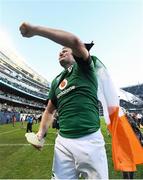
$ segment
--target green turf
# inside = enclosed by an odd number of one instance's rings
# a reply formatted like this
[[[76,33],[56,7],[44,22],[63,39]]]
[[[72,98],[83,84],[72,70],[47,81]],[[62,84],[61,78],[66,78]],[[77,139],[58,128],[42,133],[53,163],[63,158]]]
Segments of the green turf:
[[[49,129],[49,133],[47,137],[46,136],[46,141],[45,143],[50,145],[44,147],[42,151],[35,150],[31,145],[25,145],[23,144],[27,144],[26,140],[24,136],[26,129],[24,128],[20,128],[20,124],[18,123],[17,122],[15,127],[12,127],[12,124],[4,125],[0,125],[0,179],[50,179],[51,177],[51,173],[53,154],[54,143],[56,135],[56,131],[53,129]],[[110,179],[121,179],[122,177],[121,172],[118,172],[114,171],[113,166],[111,154],[111,138],[108,134],[107,132],[105,122],[104,124],[102,120],[102,131],[104,135],[106,143],[106,149],[108,158],[109,172]],[[142,179],[143,177],[143,166],[139,166],[135,176],[136,179]],[[34,125],[33,126],[33,130],[36,132],[38,128],[38,124]]]

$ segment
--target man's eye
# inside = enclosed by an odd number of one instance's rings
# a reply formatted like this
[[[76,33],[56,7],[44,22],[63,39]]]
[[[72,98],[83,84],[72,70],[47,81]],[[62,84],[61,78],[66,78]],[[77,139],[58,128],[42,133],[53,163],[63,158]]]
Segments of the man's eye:
[[[63,51],[63,53],[66,53],[68,51]]]

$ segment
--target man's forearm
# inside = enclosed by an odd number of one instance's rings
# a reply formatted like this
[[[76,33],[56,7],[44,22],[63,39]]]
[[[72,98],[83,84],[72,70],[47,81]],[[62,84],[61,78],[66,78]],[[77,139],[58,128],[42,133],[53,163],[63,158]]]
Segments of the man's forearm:
[[[45,133],[46,133],[48,128],[52,123],[54,118],[53,119],[53,114],[47,113],[47,111],[45,110],[42,116],[42,117],[40,125],[39,131],[38,131],[41,137],[42,136],[43,137]]]
[[[55,42],[64,46],[71,47],[69,48],[74,48],[78,46],[80,44],[81,46],[81,43],[79,39],[74,35],[71,33],[61,30],[49,28],[41,26],[36,26],[34,27],[35,35],[38,35],[49,39]]]
[[[41,26],[34,26],[28,23],[23,23],[20,27],[20,31],[23,37],[32,37],[38,35],[49,39],[63,46],[68,47],[72,49],[74,55],[78,57],[81,57],[86,60],[88,58],[89,54],[84,45],[80,40],[78,37],[73,34],[72,33],[61,30],[55,29],[50,28]]]

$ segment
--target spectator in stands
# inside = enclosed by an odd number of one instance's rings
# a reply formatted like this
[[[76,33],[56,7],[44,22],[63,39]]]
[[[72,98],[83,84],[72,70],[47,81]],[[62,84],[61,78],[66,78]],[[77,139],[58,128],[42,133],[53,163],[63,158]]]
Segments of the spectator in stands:
[[[142,114],[138,113],[137,116],[138,121],[139,125],[140,128],[142,118]]]
[[[26,121],[27,119],[27,128],[26,132],[28,133],[29,131],[32,132],[32,130],[33,118],[30,114],[29,117],[28,115]]]
[[[108,170],[106,154],[105,150],[103,137],[100,130],[100,124],[98,104],[97,95],[97,82],[94,62],[90,55],[88,50],[92,47],[93,44],[85,45],[74,35],[70,33],[60,30],[36,26],[29,25],[28,23],[23,23],[20,28],[21,33],[25,37],[30,37],[37,35],[45,37],[55,42],[64,46],[64,47],[59,55],[59,61],[61,65],[65,69],[60,75],[56,77],[52,83],[51,89],[49,95],[49,101],[47,106],[43,114],[39,130],[37,134],[39,140],[42,138],[47,130],[47,125],[51,124],[56,108],[58,111],[59,117],[60,129],[59,134],[56,140],[55,149],[55,154],[53,166],[53,173],[56,179],[78,179],[80,174],[82,174],[82,177],[86,179],[108,179]]]
[[[140,128],[143,128],[143,115],[140,122]]]
[[[140,123],[138,119],[137,113],[132,113],[131,115],[135,122],[138,127],[140,127]]]

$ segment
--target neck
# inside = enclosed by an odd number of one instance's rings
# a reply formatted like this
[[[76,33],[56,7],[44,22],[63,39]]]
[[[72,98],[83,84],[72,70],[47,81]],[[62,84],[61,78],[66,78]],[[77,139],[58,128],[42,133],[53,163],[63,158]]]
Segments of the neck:
[[[69,64],[65,66],[64,69],[68,69],[72,64]]]
[[[73,63],[64,64],[64,69],[68,69],[70,66],[74,64],[74,62],[71,62]]]

